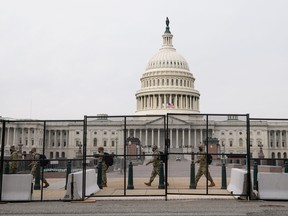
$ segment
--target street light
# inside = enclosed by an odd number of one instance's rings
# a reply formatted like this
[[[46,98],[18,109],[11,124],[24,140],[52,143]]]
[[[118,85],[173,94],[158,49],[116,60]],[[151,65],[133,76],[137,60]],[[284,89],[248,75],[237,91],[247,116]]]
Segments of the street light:
[[[265,156],[263,152],[263,145],[260,141],[259,143],[258,146],[260,148],[260,152],[258,154],[258,158],[262,159],[266,157]]]
[[[116,153],[116,158],[118,158],[118,138],[115,139],[116,151],[115,150]]]
[[[222,164],[226,164],[226,158],[225,151],[226,153],[225,148],[225,143],[224,142],[220,145],[223,147],[222,156]]]

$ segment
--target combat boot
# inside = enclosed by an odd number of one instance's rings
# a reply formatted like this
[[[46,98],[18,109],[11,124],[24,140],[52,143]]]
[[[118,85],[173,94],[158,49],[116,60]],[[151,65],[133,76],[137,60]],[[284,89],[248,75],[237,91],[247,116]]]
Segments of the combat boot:
[[[43,188],[45,188],[49,187],[49,183],[47,182],[45,182]]]
[[[210,181],[212,182],[207,186],[210,187],[214,187],[215,185],[214,181]]]
[[[150,186],[151,186],[151,182],[147,182],[149,183],[144,182],[145,185]]]

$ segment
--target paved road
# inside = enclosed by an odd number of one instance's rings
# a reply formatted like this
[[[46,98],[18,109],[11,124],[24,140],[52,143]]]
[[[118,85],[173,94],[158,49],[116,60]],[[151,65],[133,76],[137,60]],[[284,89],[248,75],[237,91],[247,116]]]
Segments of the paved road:
[[[122,200],[118,201],[108,200],[103,200],[89,203],[81,202],[76,203],[66,202],[40,202],[18,203],[14,203],[0,204],[0,215],[17,216],[22,215],[26,216],[49,215],[60,215],[68,216],[83,215],[87,216],[98,215],[104,216],[108,215],[127,216],[144,216],[148,215],[155,216],[182,216],[191,215],[202,216],[206,215],[213,216],[245,216],[243,215],[252,216],[283,216],[288,215],[288,202],[270,201],[254,201],[232,200],[199,199],[195,200],[170,200],[166,201],[160,200],[145,200]]]

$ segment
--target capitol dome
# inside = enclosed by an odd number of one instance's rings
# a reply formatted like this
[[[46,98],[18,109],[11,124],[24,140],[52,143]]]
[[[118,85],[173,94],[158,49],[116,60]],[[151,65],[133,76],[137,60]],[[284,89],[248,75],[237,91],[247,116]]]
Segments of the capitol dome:
[[[159,51],[149,60],[145,71],[141,79],[141,89],[137,91],[136,95],[137,105],[137,109],[136,114],[142,115],[155,114],[180,113],[199,113],[199,99],[200,95],[198,91],[194,89],[194,83],[195,79],[189,69],[187,61],[179,54],[178,54],[173,46],[172,41],[173,36],[170,31],[169,20],[167,17],[166,22],[166,30],[163,36],[163,44]]]

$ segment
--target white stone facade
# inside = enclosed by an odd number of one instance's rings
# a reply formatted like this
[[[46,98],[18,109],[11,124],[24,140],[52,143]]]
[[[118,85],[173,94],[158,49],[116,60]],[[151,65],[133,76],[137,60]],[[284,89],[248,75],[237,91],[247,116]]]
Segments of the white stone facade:
[[[163,117],[148,117],[148,115],[164,115],[168,113],[183,114],[188,114],[171,116],[168,121],[168,132],[171,143],[171,151],[182,153],[194,151],[198,152],[197,147],[208,137],[216,137],[219,141],[218,153],[247,153],[247,141],[246,118],[228,115],[220,118],[210,118],[207,123],[205,114],[201,115],[199,104],[200,94],[194,87],[195,78],[189,70],[187,61],[177,52],[172,43],[172,37],[168,21],[166,25],[166,30],[163,36],[163,44],[159,52],[150,59],[141,80],[141,88],[136,93],[136,116],[128,118],[126,123],[123,118],[112,119],[104,115],[89,120],[87,130],[87,156],[96,153],[99,146],[103,146],[107,152],[123,156],[125,138],[134,137],[140,140],[142,152],[151,152],[151,146],[156,145],[163,150],[166,136]],[[5,155],[9,155],[9,149],[12,144],[28,153],[32,147],[36,147],[40,153],[44,142],[46,155],[50,158],[76,158],[82,150],[83,142],[83,121],[75,122],[47,122],[45,126],[46,133],[44,137],[44,122],[16,121],[6,122],[4,146]],[[261,120],[250,122],[250,142],[252,157],[257,158],[261,147],[266,158],[287,158],[288,147],[288,121],[272,121]],[[2,142],[3,126],[0,121],[0,137]]]

